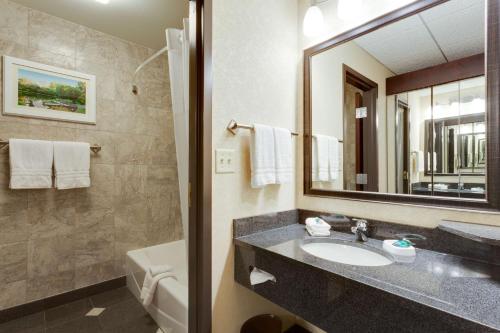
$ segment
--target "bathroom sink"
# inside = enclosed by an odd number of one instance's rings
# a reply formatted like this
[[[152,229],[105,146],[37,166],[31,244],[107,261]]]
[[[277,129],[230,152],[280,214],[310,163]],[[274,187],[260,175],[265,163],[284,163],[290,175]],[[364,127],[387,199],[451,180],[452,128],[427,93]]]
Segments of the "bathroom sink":
[[[304,251],[316,257],[330,261],[344,264],[360,266],[383,266],[392,264],[394,262],[389,257],[374,251],[365,247],[358,246],[348,242],[338,241],[340,242],[318,242],[306,243],[301,246]]]

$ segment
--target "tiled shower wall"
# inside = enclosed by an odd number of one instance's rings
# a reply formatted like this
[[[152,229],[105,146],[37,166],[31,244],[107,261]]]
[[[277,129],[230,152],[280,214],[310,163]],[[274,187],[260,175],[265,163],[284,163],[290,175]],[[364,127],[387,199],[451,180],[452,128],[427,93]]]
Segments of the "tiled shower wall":
[[[40,12],[23,7],[6,0],[0,0],[0,55],[7,55],[96,75],[97,79],[97,125],[90,125],[4,116],[0,116],[0,138],[27,138],[52,140],[83,141],[102,145],[102,151],[91,159],[92,188],[73,190],[22,190],[12,191],[8,189],[9,174],[8,151],[0,151],[0,310],[9,307],[124,275],[124,256],[128,250],[179,239],[182,235],[168,69],[166,56],[148,66],[134,79],[132,74],[137,66],[151,54],[152,50]],[[133,81],[139,86],[140,96],[134,96],[131,92]]]

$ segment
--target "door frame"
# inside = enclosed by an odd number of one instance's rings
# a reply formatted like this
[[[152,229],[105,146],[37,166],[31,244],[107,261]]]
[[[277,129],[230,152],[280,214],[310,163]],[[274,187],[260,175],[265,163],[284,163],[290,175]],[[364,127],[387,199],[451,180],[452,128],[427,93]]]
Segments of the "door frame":
[[[364,107],[370,104],[368,114],[366,118],[356,119],[356,173],[364,173],[368,175],[368,183],[363,185],[356,184],[356,191],[378,190],[378,161],[377,128],[377,112],[378,84],[364,75],[345,64],[342,64],[343,72],[343,88],[345,97],[346,86],[349,84],[363,91],[361,102]]]
[[[189,333],[211,333],[212,315],[211,268],[212,256],[211,245],[212,213],[211,209],[212,173],[212,133],[212,0],[189,0],[189,34],[190,38],[189,65],[190,70],[189,95],[189,236],[184,236],[189,238],[188,269],[189,276],[188,291],[189,296],[188,327]]]

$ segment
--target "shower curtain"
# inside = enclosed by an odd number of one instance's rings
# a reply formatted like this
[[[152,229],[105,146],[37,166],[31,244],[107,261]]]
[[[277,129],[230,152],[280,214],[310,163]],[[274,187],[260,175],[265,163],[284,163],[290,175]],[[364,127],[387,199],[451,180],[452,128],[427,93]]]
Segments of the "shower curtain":
[[[186,259],[188,256],[188,198],[189,142],[189,42],[188,19],[183,20],[184,29],[167,29],[166,34],[168,50],[168,57],[170,77],[171,94],[174,119],[174,125],[176,152],[178,172],[182,224],[186,248]]]

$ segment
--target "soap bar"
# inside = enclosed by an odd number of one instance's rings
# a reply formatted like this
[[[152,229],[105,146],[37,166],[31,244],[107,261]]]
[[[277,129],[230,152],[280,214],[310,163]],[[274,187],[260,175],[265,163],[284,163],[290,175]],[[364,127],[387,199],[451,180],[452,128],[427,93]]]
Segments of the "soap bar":
[[[396,240],[385,240],[383,243],[383,249],[387,252],[396,256],[406,256],[411,257],[416,256],[416,252],[414,247],[406,241]]]

